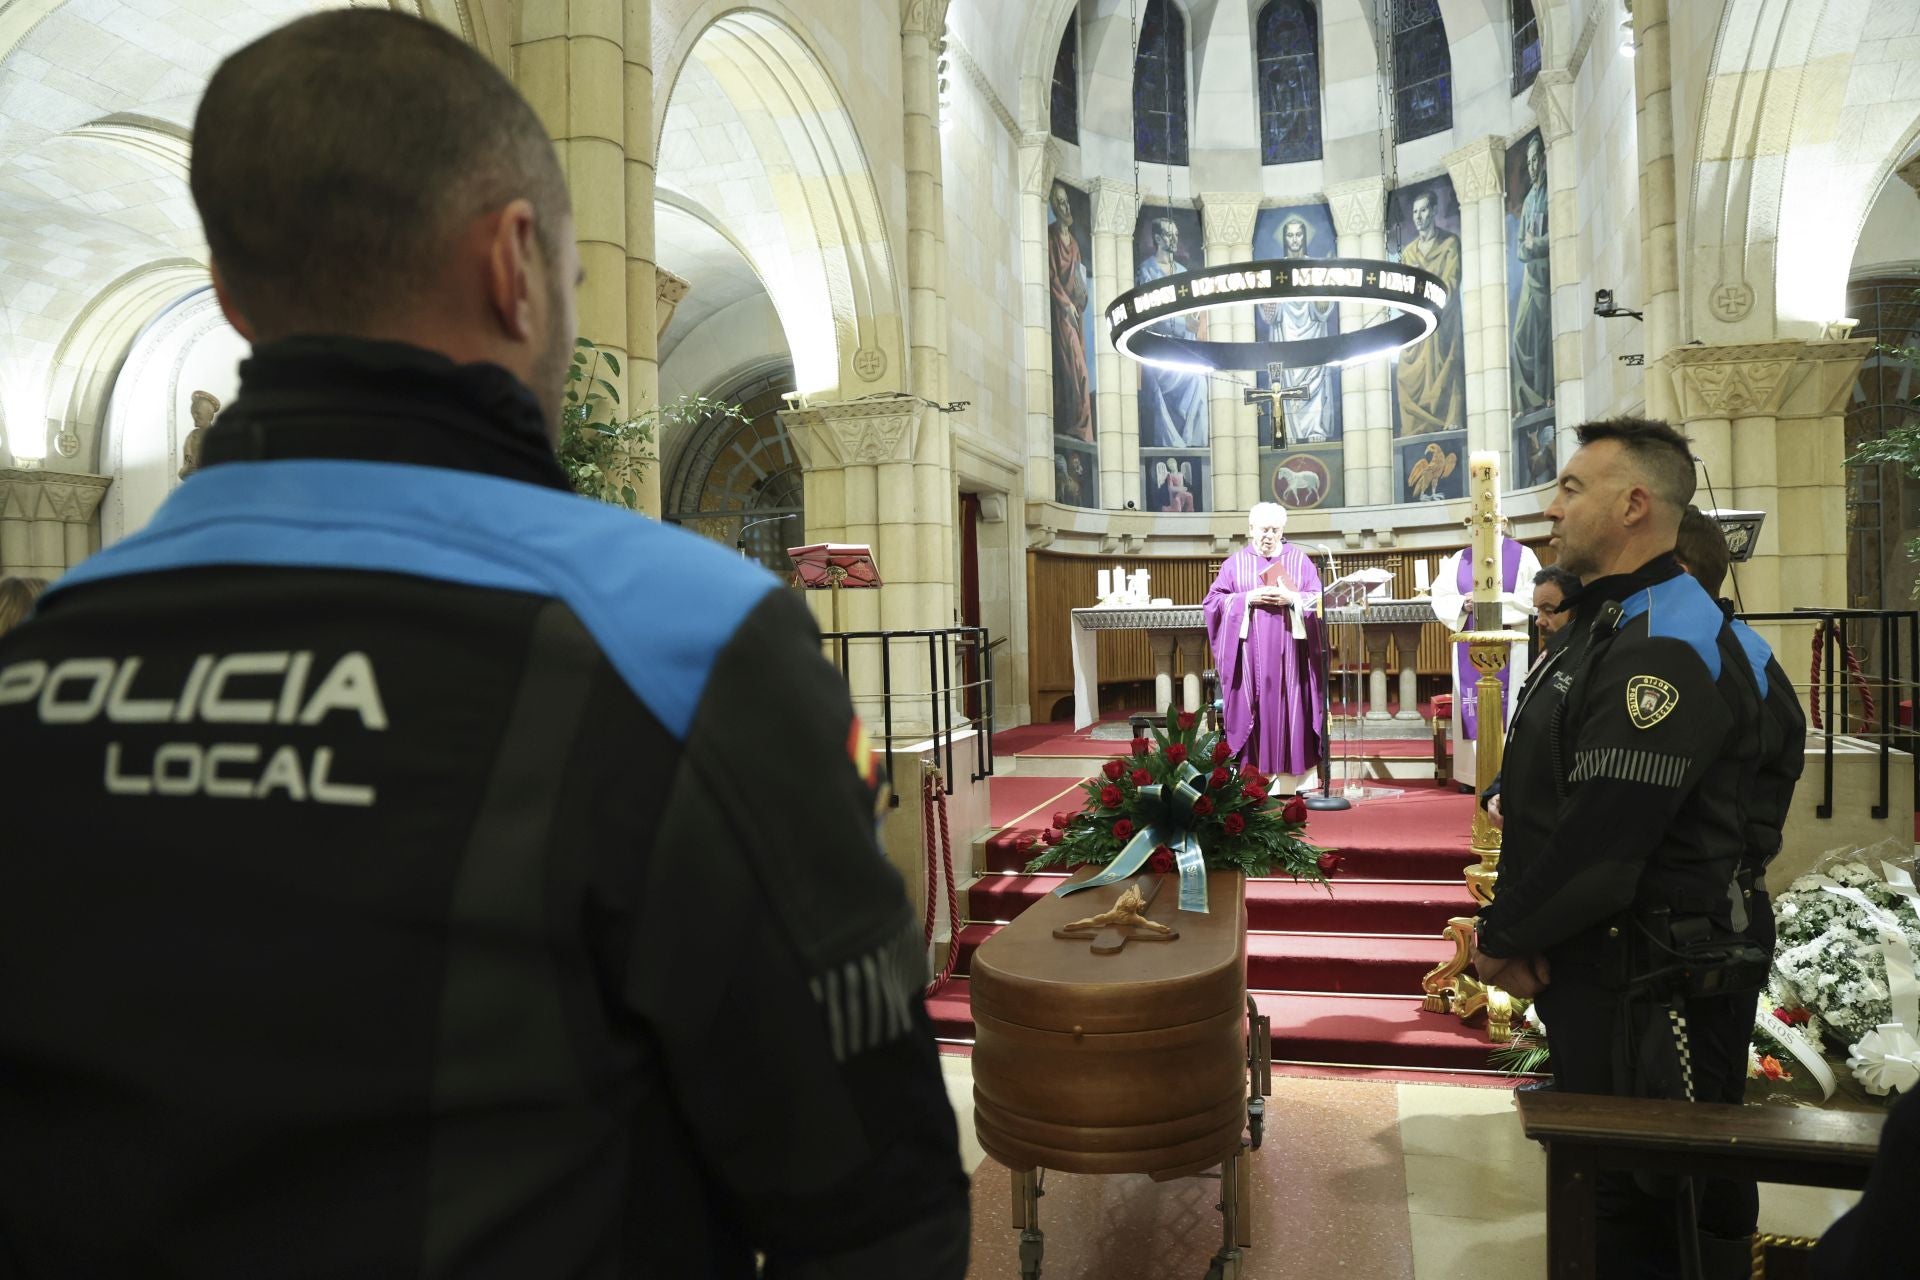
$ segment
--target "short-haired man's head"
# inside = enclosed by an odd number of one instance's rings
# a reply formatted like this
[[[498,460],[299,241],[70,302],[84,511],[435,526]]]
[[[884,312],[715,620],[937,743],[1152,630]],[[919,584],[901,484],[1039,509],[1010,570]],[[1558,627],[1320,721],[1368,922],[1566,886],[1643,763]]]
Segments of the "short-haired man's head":
[[[0,579],[0,636],[11,630],[32,611],[35,602],[49,584],[44,578],[11,576]]]
[[[216,269],[233,304],[265,340],[301,332],[352,333],[405,307],[438,284],[459,230],[472,219],[523,197],[533,205],[538,246],[550,265],[559,263],[559,232],[571,210],[564,177],[544,126],[512,84],[478,52],[433,23],[393,13],[362,9],[322,12],[281,27],[231,55],[214,73],[196,114],[190,182]]]
[[[1580,579],[1562,566],[1556,564],[1543,567],[1534,575],[1533,585],[1537,586],[1552,585],[1558,588],[1563,599],[1570,598],[1579,591],[1582,585]]]
[[[1731,562],[1731,555],[1723,529],[1718,522],[1690,504],[1683,512],[1676,537],[1675,557],[1711,596],[1717,597],[1721,594]]]
[[[1696,487],[1695,469],[1688,438],[1664,421],[1623,416],[1584,424],[1576,428],[1576,440],[1583,447],[1607,440],[1617,441],[1621,447],[1621,461],[1632,477],[1660,502],[1672,507],[1675,517],[1692,500]]]

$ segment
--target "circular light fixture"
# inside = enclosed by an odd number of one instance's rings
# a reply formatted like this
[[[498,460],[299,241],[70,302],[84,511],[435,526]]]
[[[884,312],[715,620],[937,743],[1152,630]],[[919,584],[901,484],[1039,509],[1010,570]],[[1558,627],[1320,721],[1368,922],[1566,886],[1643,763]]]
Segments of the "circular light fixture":
[[[1407,264],[1356,258],[1297,259],[1291,258],[1229,264],[1163,277],[1121,295],[1106,306],[1110,340],[1118,351],[1145,364],[1189,373],[1266,370],[1272,364],[1285,367],[1346,366],[1389,355],[1431,334],[1451,296],[1447,286],[1434,274]],[[1156,328],[1164,321],[1195,311],[1270,303],[1343,302],[1368,303],[1388,308],[1397,314],[1356,331],[1293,341],[1241,342],[1197,340]]]

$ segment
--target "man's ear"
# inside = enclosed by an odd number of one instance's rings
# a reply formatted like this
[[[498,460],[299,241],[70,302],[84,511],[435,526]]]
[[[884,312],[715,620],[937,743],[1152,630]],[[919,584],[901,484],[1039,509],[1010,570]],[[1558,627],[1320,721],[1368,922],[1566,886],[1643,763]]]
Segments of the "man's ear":
[[[497,213],[487,234],[487,299],[504,335],[516,342],[532,341],[535,325],[535,298],[534,261],[539,251],[535,234],[535,213],[529,200],[516,198]]]
[[[210,265],[210,274],[218,305],[229,324],[251,344],[257,343],[256,332],[252,324],[236,305],[217,262]]]

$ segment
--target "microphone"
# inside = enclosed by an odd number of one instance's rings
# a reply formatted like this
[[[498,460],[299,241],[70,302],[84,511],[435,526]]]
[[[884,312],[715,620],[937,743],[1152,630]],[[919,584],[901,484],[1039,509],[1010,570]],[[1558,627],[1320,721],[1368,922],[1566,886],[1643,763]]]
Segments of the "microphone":
[[[743,558],[747,557],[746,544],[746,533],[751,529],[763,524],[779,522],[793,518],[795,513],[790,512],[747,522],[742,525],[736,541],[736,549]]]

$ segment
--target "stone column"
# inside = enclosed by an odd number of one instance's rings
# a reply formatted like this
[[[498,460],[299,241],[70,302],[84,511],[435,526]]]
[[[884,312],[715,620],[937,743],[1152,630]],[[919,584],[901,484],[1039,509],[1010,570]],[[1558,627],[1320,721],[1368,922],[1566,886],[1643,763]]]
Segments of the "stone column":
[[[1058,145],[1048,132],[1023,134],[1020,140],[1022,293],[1027,437],[1026,493],[1030,500],[1057,497],[1053,464],[1052,315],[1047,207],[1059,155]],[[1106,359],[1097,353],[1105,344],[1103,337],[1087,355],[1091,362]],[[1106,296],[1102,295],[1088,299],[1097,316]],[[1096,405],[1096,422],[1105,422],[1104,401]],[[1106,366],[1098,363],[1097,378],[1104,387]],[[1091,292],[1098,294],[1103,285],[1096,281]],[[1089,243],[1095,238],[1089,227]]]
[[[1445,161],[1461,206],[1462,275],[1461,302],[1466,378],[1468,441],[1471,450],[1495,450],[1505,457],[1510,455],[1508,359],[1505,222],[1502,198],[1504,191],[1504,146],[1499,138],[1485,137],[1449,154]]]
[[[1659,376],[1659,360],[1680,343],[1680,306],[1669,13],[1669,0],[1641,0],[1632,8],[1636,48],[1634,71],[1637,105],[1637,150],[1640,169],[1639,204],[1642,237],[1641,275],[1644,286],[1646,411],[1650,417],[1672,419],[1680,410],[1671,379]]]
[[[1733,567],[1746,611],[1783,612],[1802,605],[1846,606],[1847,559],[1844,415],[1861,361],[1873,349],[1871,339],[1674,347],[1653,366],[1716,487],[1719,506],[1768,512],[1753,559]],[[1763,625],[1758,629],[1782,652],[1780,628]],[[1714,504],[1703,483],[1696,502],[1703,508]],[[1786,529],[1792,529],[1792,552],[1784,551]]]
[[[1545,69],[1537,76],[1530,99],[1545,145],[1549,200],[1550,270],[1553,293],[1556,433],[1564,433],[1586,420],[1581,325],[1588,312],[1584,291],[1586,282],[1581,250],[1577,188],[1579,159],[1572,140],[1575,85],[1571,72]]]
[[[624,0],[622,80],[624,101],[624,147],[624,203],[628,374],[626,399],[630,411],[639,412],[659,405],[658,337],[666,322],[659,315],[662,282],[655,260],[655,178],[651,0]],[[646,465],[636,487],[638,509],[657,519],[661,514],[660,440],[657,433],[642,459]]]
[[[1342,371],[1342,406],[1346,500],[1347,506],[1384,505],[1395,501],[1391,449],[1391,374],[1389,361],[1380,358]],[[1327,191],[1340,256],[1384,259],[1385,179],[1377,177],[1337,184]],[[1338,309],[1342,333],[1355,332],[1382,318],[1383,308],[1343,302]]]
[[[1198,712],[1201,708],[1202,690],[1201,673],[1213,664],[1205,632],[1175,632],[1182,671],[1182,710]]]
[[[18,576],[54,579],[89,555],[99,542],[93,521],[111,478],[87,474],[0,468],[0,576]]]
[[[1139,191],[1127,184],[1101,178],[1093,182],[1095,305],[1102,307],[1103,317],[1096,325],[1097,377],[1096,429],[1101,469],[1100,495],[1102,508],[1120,509],[1129,498],[1140,501],[1137,363],[1118,354],[1106,336],[1104,309],[1113,299],[1133,286],[1132,242],[1140,204]]]
[[[901,35],[906,181],[909,363],[908,388],[915,393],[943,403],[942,351],[945,306],[941,291],[944,210],[940,171],[936,46],[942,36],[948,0],[913,0],[905,6]]]
[[[1212,511],[1244,510],[1258,500],[1259,461],[1257,408],[1244,402],[1243,387],[1223,377],[1209,380],[1211,451],[1214,472]],[[1201,197],[1206,259],[1208,266],[1248,260],[1252,255],[1252,234],[1262,197],[1259,193],[1217,193]],[[1215,340],[1255,341],[1254,315],[1251,306],[1217,307],[1209,310],[1210,337]],[[1253,381],[1253,371],[1239,371],[1250,385]]]
[[[870,399],[785,410],[780,415],[802,461],[809,539],[870,544],[884,585],[881,589],[841,592],[839,626],[844,631],[903,630],[951,627],[953,592],[952,480],[943,417],[912,395],[887,395]],[[924,734],[931,722],[926,700],[930,682],[922,645],[899,650],[892,671],[895,736]],[[871,727],[884,723],[878,701],[882,684],[877,660],[857,661],[849,675],[857,708]],[[815,591],[811,602],[824,631],[832,626],[826,591]]]

